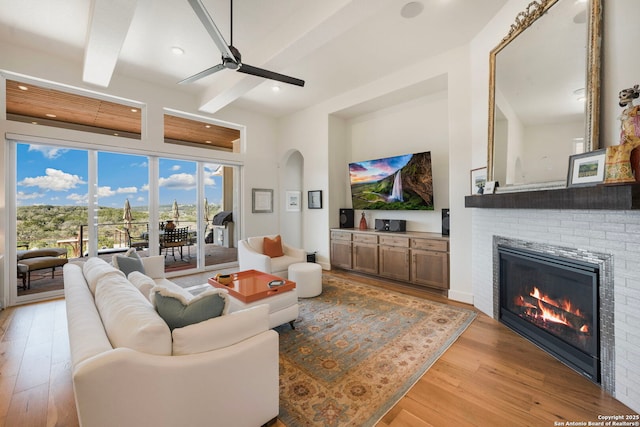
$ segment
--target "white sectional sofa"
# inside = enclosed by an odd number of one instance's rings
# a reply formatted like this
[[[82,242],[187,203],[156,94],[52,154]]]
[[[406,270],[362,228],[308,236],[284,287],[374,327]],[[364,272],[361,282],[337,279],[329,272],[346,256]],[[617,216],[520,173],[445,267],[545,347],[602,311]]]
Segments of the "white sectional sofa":
[[[160,257],[142,258],[146,276],[137,275],[136,286],[119,270],[98,258],[90,258],[86,263],[74,262],[64,265],[64,282],[75,398],[80,425],[85,427],[240,426],[255,427],[266,423],[277,416],[279,407],[278,362],[278,334],[269,328],[268,306],[262,305],[171,330],[158,314],[146,295],[153,285],[178,286],[164,278],[164,258]]]

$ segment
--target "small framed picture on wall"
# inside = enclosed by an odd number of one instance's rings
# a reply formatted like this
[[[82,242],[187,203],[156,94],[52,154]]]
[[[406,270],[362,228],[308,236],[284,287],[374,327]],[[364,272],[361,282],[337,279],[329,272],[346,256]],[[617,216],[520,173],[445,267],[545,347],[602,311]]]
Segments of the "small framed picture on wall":
[[[286,211],[296,212],[300,211],[301,197],[301,191],[286,191]]]
[[[322,209],[322,191],[320,190],[317,190],[313,191],[309,191],[308,194],[308,208],[311,209]]]
[[[253,188],[252,191],[252,213],[273,213],[273,189],[257,189]]]

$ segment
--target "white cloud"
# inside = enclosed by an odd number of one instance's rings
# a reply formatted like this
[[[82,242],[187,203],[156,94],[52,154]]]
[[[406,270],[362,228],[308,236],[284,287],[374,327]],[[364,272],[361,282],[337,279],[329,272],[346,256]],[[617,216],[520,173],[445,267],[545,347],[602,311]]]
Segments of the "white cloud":
[[[118,194],[134,194],[138,191],[136,187],[121,187],[116,190],[117,195]]]
[[[64,149],[55,147],[46,146],[34,144],[30,144],[28,150],[29,151],[33,151],[40,152],[45,158],[50,159],[54,159],[58,157],[68,151],[68,149]]]
[[[77,204],[86,205],[88,202],[88,195],[86,194],[82,194],[72,193],[66,197],[66,199],[77,202],[75,203]]]
[[[76,187],[81,184],[86,184],[79,175],[72,175],[56,169],[48,168],[45,171],[46,176],[32,177],[28,177],[17,184],[30,187],[38,187],[43,190],[66,191]]]
[[[173,171],[177,171],[181,169],[181,166],[177,165],[173,165],[175,166],[172,166],[171,170]]]
[[[204,175],[204,185],[208,187],[216,187],[216,184],[213,178],[216,174],[214,173],[209,173],[205,172]]]
[[[42,195],[44,194],[35,192],[33,193],[26,193],[21,191],[16,193],[17,200],[27,200],[34,199],[44,196]]]
[[[116,192],[112,190],[110,186],[104,186],[98,188],[98,197],[100,198],[104,198],[108,197],[113,196],[117,193]]]
[[[168,188],[173,189],[180,189],[187,190],[192,189],[196,187],[196,180],[194,176],[186,173],[179,174],[174,174],[166,178],[159,178],[159,186]]]

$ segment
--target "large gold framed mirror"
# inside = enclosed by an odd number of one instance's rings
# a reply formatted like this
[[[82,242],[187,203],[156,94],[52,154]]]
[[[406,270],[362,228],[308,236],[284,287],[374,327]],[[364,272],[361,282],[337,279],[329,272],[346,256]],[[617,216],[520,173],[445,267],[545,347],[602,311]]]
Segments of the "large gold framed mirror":
[[[508,34],[490,54],[489,128],[488,141],[488,181],[499,181],[501,191],[514,191],[531,188],[554,188],[565,187],[569,155],[599,149],[600,51],[602,32],[602,0],[537,0],[531,2],[526,9],[518,14]]]

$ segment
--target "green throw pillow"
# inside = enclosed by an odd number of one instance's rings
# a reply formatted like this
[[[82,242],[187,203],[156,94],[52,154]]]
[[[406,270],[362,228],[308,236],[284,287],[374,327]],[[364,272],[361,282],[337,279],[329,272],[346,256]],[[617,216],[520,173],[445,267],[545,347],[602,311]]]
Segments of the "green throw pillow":
[[[140,257],[135,251],[130,251],[125,255],[118,255],[115,257],[116,261],[115,263],[118,269],[122,271],[127,277],[131,272],[136,271],[145,274],[144,266]]]
[[[162,287],[158,287],[152,290],[155,305],[158,313],[165,321],[171,330],[179,328],[204,321],[212,318],[221,316],[225,311],[227,299],[225,294],[213,289],[206,291],[187,301],[184,296]]]

